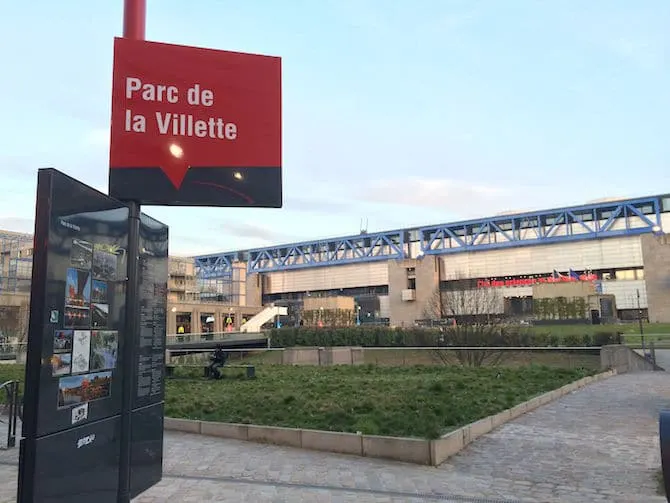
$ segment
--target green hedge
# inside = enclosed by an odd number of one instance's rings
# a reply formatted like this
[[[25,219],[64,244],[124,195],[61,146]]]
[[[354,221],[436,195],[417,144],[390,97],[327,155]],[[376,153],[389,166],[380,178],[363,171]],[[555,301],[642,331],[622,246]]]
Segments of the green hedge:
[[[391,329],[387,327],[368,327],[314,328],[301,327],[274,329],[270,331],[272,347],[319,346],[329,347],[340,346],[389,347],[464,346],[517,347],[536,347],[583,346],[596,347],[604,345],[621,343],[617,332],[596,332],[592,334],[577,335],[573,334],[562,336],[515,327],[500,329],[494,334],[468,334],[461,330],[447,330],[443,332],[433,329],[416,328],[402,329]]]

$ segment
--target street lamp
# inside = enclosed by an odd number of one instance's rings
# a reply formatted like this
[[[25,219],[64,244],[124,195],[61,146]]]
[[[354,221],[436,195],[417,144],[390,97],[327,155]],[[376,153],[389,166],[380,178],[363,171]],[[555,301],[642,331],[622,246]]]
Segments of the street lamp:
[[[645,341],[644,334],[642,315],[642,311],[640,301],[640,292],[638,288],[637,293],[637,301],[638,315],[639,329],[641,338],[641,342],[643,354],[646,357]]]
[[[356,325],[359,326],[360,326],[361,322],[360,315],[361,307],[360,305],[356,307]]]

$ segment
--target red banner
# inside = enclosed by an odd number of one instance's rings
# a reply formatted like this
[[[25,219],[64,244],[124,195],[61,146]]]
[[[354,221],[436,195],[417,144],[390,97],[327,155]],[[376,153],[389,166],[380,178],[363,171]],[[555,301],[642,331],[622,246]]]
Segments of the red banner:
[[[477,280],[477,288],[498,287],[508,287],[531,286],[537,284],[574,282],[583,281],[595,281],[598,279],[596,274],[582,274],[578,278],[569,276],[553,277],[527,278],[519,278],[499,280]]]

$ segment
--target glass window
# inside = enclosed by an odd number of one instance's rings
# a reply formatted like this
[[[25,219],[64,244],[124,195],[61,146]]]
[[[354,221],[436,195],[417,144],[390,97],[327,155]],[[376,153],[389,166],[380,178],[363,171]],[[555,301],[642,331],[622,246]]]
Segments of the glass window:
[[[637,270],[636,271],[636,278],[639,280],[643,280],[644,278],[644,269],[639,269]]]
[[[631,269],[626,269],[628,270],[620,270],[616,271],[615,276],[617,280],[634,280],[636,276],[635,275],[636,271]]]

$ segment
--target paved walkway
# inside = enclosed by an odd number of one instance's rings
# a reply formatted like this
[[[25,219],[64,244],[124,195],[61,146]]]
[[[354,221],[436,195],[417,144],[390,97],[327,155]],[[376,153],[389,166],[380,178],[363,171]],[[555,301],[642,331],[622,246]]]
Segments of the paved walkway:
[[[456,501],[464,503],[559,502],[666,502],[656,495],[655,473],[660,466],[657,432],[658,413],[662,407],[670,406],[670,373],[656,372],[622,375],[594,384],[523,416],[480,439],[438,469],[413,465],[175,433],[166,433],[165,477],[162,482],[136,499],[135,503],[186,502],[383,502]],[[13,501],[18,448],[0,455],[0,501]]]

